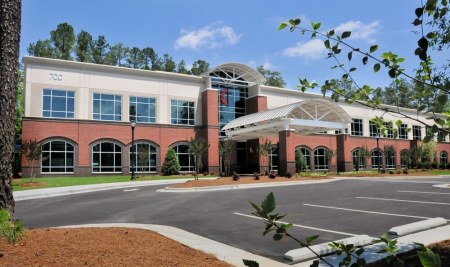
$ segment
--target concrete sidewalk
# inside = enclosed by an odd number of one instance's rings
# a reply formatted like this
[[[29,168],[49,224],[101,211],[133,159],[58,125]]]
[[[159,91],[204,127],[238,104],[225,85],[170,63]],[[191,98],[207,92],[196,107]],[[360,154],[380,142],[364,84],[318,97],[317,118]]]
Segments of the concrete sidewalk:
[[[138,181],[122,182],[114,183],[94,184],[88,185],[70,186],[49,188],[37,189],[33,189],[13,192],[14,199],[17,201],[44,198],[58,196],[75,194],[91,192],[107,190],[129,188],[146,186],[165,185],[185,182],[189,180],[193,180],[195,178],[189,178],[185,179],[170,179],[164,180],[142,181]],[[210,179],[208,178],[201,178],[204,179]]]

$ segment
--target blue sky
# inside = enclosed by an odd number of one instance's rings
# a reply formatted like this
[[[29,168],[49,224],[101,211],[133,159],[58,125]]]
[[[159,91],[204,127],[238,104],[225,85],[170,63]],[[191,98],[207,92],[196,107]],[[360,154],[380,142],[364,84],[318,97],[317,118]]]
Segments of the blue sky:
[[[326,57],[321,44],[297,32],[277,31],[280,22],[293,18],[302,18],[302,24],[309,27],[310,21],[322,23],[321,30],[337,29],[341,31],[352,30],[353,34],[349,42],[361,48],[367,48],[378,43],[380,52],[391,51],[406,58],[405,67],[411,74],[418,61],[413,54],[418,36],[412,33],[413,28],[411,24],[414,18],[414,10],[421,1],[415,0],[380,0],[376,1],[348,0],[335,1],[327,0],[303,0],[261,1],[235,0],[222,1],[186,0],[111,0],[107,1],[93,0],[64,1],[58,0],[23,0],[22,19],[21,56],[27,55],[26,49],[30,43],[42,39],[47,39],[59,23],[66,22],[72,25],[76,33],[86,30],[95,38],[103,34],[111,45],[122,41],[126,46],[143,48],[149,46],[154,48],[160,56],[167,52],[177,62],[183,59],[189,64],[198,59],[202,59],[210,63],[210,67],[229,62],[238,62],[254,67],[261,65],[280,72],[287,83],[286,87],[293,88],[297,85],[298,77],[316,81],[320,83],[327,79],[342,77],[342,71],[329,69],[336,63]],[[361,67],[356,76],[359,85],[384,86],[391,82],[386,72],[373,75],[371,66]]]

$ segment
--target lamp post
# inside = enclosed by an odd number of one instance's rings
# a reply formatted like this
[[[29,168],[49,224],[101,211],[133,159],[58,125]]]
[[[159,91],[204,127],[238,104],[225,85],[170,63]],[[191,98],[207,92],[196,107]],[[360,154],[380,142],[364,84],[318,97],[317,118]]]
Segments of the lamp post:
[[[135,154],[134,137],[134,132],[136,124],[135,120],[131,120],[130,123],[132,136],[131,153],[131,180],[135,180]]]
[[[376,139],[377,145],[378,165],[377,163],[378,167],[378,173],[380,173],[380,153],[381,155],[379,148],[379,141],[380,135],[377,133],[375,137]]]

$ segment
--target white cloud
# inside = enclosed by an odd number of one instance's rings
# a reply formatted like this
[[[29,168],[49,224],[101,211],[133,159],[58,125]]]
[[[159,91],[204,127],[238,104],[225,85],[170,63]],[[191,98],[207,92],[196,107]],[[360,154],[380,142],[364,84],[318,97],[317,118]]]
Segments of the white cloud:
[[[312,59],[323,58],[326,54],[326,50],[324,46],[323,41],[318,39],[314,39],[305,43],[301,42],[296,44],[294,47],[289,47],[283,50],[283,55],[287,56],[288,57],[304,57]]]
[[[188,31],[186,30],[181,30],[181,37],[176,40],[174,45],[175,49],[185,48],[190,49],[197,50],[201,48],[207,48],[211,49],[215,48],[220,47],[225,44],[229,45],[233,45],[237,43],[242,36],[237,34],[231,27],[227,26],[215,27],[211,26],[207,26],[201,29]]]
[[[366,24],[360,21],[349,21],[344,23],[343,23],[336,27],[335,29],[337,33],[341,33],[345,31],[351,31],[352,33],[350,38],[355,39],[361,39],[371,43],[375,41],[374,35],[377,34],[380,26],[380,22],[378,21],[374,21],[370,23]]]

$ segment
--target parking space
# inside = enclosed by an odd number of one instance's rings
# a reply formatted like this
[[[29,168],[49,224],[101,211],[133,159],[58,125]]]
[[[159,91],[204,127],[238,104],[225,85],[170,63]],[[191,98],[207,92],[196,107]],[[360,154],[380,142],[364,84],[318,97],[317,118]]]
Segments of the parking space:
[[[296,194],[290,191],[294,190],[280,188],[273,191],[277,199],[277,212],[289,214],[284,220],[295,225],[292,230],[300,234],[296,237],[304,238],[309,235],[321,235],[316,243],[322,243],[344,238],[354,235],[366,234],[373,237],[379,237],[393,227],[440,216],[450,222],[450,188],[439,188],[431,186],[435,184],[450,183],[449,178],[431,179],[415,179],[388,181],[384,179],[348,180],[321,185],[295,187]],[[251,216],[247,213],[233,213],[250,220],[258,220]]]
[[[324,243],[357,235],[366,234],[373,237],[378,237],[393,227],[435,217],[450,219],[450,188],[436,188],[434,184],[450,184],[450,178],[420,178],[401,180],[377,179],[348,179],[326,183],[234,190],[184,193],[161,193],[156,191],[160,187],[144,187],[134,191],[115,190],[37,200],[21,201],[16,204],[16,217],[24,220],[28,227],[35,227],[89,223],[122,222],[169,225],[263,256],[283,262],[283,254],[290,250],[298,248],[298,244],[291,240],[273,241],[271,233],[263,237],[264,226],[263,222],[251,214],[253,210],[248,201],[260,204],[268,193],[273,192],[276,198],[277,206],[276,212],[288,215],[282,220],[295,224],[288,232],[303,241],[307,236],[320,235],[315,243]]]

